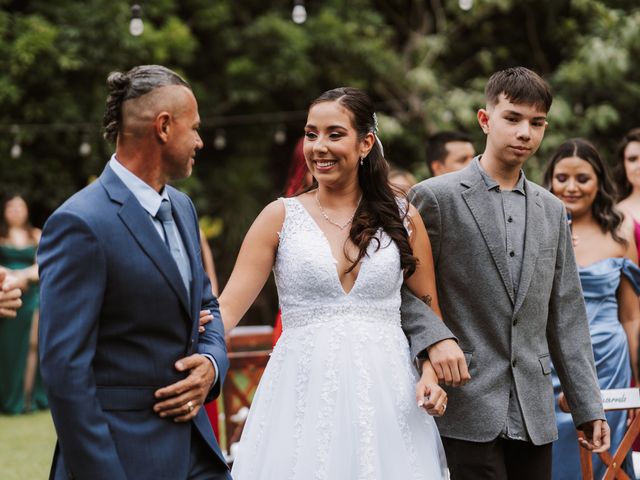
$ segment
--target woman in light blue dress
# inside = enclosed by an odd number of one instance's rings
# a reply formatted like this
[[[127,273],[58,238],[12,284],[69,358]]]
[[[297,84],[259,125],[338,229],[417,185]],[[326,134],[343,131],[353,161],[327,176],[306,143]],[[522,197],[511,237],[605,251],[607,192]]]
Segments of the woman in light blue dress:
[[[613,187],[604,163],[593,145],[583,139],[571,139],[562,144],[551,159],[545,173],[545,179],[552,192],[561,199],[572,216],[572,226],[575,252],[588,316],[597,373],[601,389],[628,388],[633,377],[638,382],[637,367],[638,336],[640,324],[640,306],[638,300],[640,289],[640,270],[636,265],[638,260],[634,236],[633,222],[614,207]],[[557,405],[556,409],[559,437],[553,447],[553,480],[581,480],[578,443],[575,426],[570,415],[561,411]],[[605,413],[611,430],[611,453],[616,450],[626,430],[628,411],[614,411]],[[594,478],[602,478],[605,466],[594,456]],[[554,370],[553,375],[556,398],[561,399],[560,385]],[[630,456],[625,463],[625,470],[634,478]]]

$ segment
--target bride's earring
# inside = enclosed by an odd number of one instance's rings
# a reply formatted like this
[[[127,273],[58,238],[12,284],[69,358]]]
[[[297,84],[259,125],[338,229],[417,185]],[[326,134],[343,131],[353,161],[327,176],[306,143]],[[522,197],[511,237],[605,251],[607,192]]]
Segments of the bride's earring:
[[[364,164],[364,156],[361,156],[360,159],[360,165],[363,166]]]

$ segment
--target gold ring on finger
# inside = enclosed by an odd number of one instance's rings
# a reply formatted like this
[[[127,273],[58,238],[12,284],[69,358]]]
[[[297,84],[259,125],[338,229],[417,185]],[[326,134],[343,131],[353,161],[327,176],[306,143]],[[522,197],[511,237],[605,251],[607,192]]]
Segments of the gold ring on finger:
[[[191,412],[194,408],[193,402],[191,401],[192,400],[188,401],[186,405],[188,409],[188,412]]]

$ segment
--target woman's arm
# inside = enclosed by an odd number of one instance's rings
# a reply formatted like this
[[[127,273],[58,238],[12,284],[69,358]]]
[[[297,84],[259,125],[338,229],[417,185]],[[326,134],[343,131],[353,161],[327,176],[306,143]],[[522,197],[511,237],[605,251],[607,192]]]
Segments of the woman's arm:
[[[431,246],[425,226],[421,217],[413,205],[410,205],[409,214],[412,221],[413,228],[410,237],[410,241],[414,256],[418,259],[417,268],[413,275],[412,275],[404,281],[414,295],[420,299],[426,304],[441,318],[442,316],[438,302],[434,266]]]
[[[637,295],[629,280],[624,276],[622,276],[618,292],[618,301],[619,319],[626,333],[629,347],[632,371],[634,380],[637,386],[639,381],[638,372],[638,350],[640,330],[640,303]]]
[[[219,299],[220,310],[226,333],[235,327],[260,292],[269,276],[274,263],[279,240],[278,233],[281,229],[284,221],[285,212],[283,203],[279,201],[274,201],[265,208],[256,219],[246,235],[242,245],[232,273]]]

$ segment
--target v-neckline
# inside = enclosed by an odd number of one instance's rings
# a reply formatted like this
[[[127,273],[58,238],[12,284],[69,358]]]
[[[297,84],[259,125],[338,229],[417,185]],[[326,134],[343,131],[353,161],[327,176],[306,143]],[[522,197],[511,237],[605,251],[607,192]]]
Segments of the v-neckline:
[[[343,296],[348,297],[356,288],[366,262],[364,261],[365,257],[361,260],[359,270],[351,289],[347,292],[342,284],[338,270],[339,263],[334,254],[329,241],[326,235],[311,214],[297,197],[292,197],[298,204],[308,218],[323,240],[330,256],[334,263],[334,267],[332,269],[335,274],[335,278],[338,286]]]

